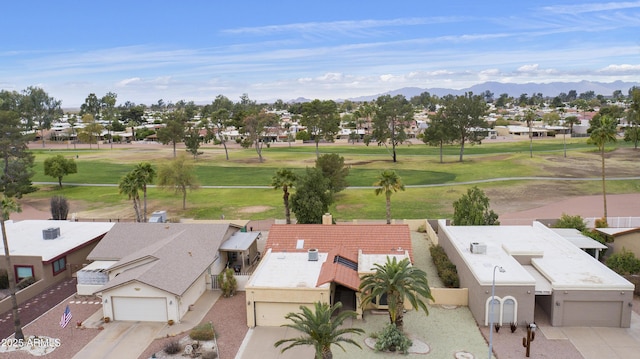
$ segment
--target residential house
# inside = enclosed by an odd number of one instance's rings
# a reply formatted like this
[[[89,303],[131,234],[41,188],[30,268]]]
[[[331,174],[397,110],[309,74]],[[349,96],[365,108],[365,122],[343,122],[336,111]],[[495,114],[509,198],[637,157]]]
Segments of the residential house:
[[[178,322],[206,289],[211,289],[216,276],[228,265],[234,265],[229,260],[229,253],[240,253],[236,259],[249,255],[249,248],[255,248],[255,244],[248,243],[246,237],[251,237],[254,243],[259,233],[250,234],[241,232],[242,227],[230,224],[137,223],[117,223],[89,255],[89,259],[96,261],[96,267],[87,266],[87,273],[79,274],[79,285],[88,286],[96,294],[102,298],[104,316],[113,320],[132,321],[153,321],[164,322],[171,320]],[[223,244],[236,241],[236,236],[242,237],[237,243],[243,247],[232,246],[222,254],[219,249]]]
[[[487,325],[491,322],[502,324],[533,322],[536,315],[546,315],[553,326],[581,326],[630,327],[634,285],[611,270],[588,253],[582,248],[555,231],[536,221],[530,226],[451,226],[441,219],[438,223],[438,241],[457,268],[461,287],[469,288],[469,308],[479,325]],[[492,293],[495,288],[495,295],[492,300]],[[494,317],[491,321],[490,312]]]
[[[344,309],[355,310],[361,316],[365,308],[360,308],[358,291],[361,276],[373,272],[374,264],[385,264],[387,257],[395,257],[399,260],[406,258],[413,259],[410,230],[408,225],[369,224],[365,225],[350,224],[342,225],[321,224],[317,225],[295,225],[275,224],[270,229],[263,258],[246,285],[247,307],[247,323],[249,327],[260,326],[277,326],[286,323],[285,315],[290,312],[298,312],[300,306],[311,306],[318,301],[333,304],[341,301]],[[385,306],[384,298],[380,298],[374,306]]]
[[[41,220],[26,220],[15,222],[10,220],[5,222],[8,244],[11,256],[12,268],[6,268],[5,251],[4,245],[0,242],[0,268],[10,270],[14,273],[17,282],[28,277],[34,277],[36,283],[31,287],[42,289],[68,278],[83,266],[88,263],[87,256],[115,223],[101,222],[84,222]],[[25,300],[30,298],[20,298]]]

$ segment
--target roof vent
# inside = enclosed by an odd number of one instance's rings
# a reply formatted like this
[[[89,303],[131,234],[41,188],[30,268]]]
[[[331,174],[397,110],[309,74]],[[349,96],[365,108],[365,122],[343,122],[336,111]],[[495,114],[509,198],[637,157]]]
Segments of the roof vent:
[[[308,261],[318,261],[318,250],[316,249],[309,249],[308,252]]]
[[[43,229],[43,239],[46,240],[50,240],[55,239],[60,236],[60,227],[49,227],[51,228]]]

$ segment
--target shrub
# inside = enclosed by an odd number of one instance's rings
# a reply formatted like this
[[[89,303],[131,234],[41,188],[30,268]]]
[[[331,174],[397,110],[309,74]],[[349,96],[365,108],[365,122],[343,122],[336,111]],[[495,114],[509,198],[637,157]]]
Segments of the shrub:
[[[191,339],[196,340],[206,341],[214,339],[215,335],[215,331],[211,322],[207,323],[204,323],[197,326],[192,329],[189,335]]]
[[[574,228],[581,232],[586,229],[586,221],[579,215],[573,216],[563,213],[560,218],[553,227],[556,228]]]
[[[7,269],[0,269],[0,289],[5,289],[9,288],[9,285],[8,274],[6,270]]]
[[[457,273],[457,268],[449,259],[443,248],[438,245],[436,246],[431,246],[430,249],[432,260],[436,268],[438,275],[443,282],[444,286],[448,288],[459,288],[459,277]]]
[[[636,258],[634,253],[623,248],[622,252],[613,254],[606,260],[606,265],[611,269],[617,273],[621,275],[634,274],[640,273],[640,259]]]
[[[219,287],[222,291],[223,297],[228,297],[232,296],[236,293],[237,287],[237,282],[234,275],[234,270],[230,268],[226,268],[224,271],[219,274],[217,278]]]
[[[423,224],[419,226],[417,230],[420,233],[426,233],[426,224]]]
[[[408,349],[412,346],[412,341],[402,332],[393,324],[388,324],[379,334],[374,348],[378,351],[391,351],[393,352],[398,351],[404,354],[408,354]]]
[[[166,354],[170,354],[171,355],[179,353],[182,349],[181,346],[178,341],[172,341],[168,343],[167,343],[163,349]]]
[[[16,288],[17,290],[21,290],[27,287],[36,282],[35,278],[31,276],[29,277],[24,278],[17,283]]]

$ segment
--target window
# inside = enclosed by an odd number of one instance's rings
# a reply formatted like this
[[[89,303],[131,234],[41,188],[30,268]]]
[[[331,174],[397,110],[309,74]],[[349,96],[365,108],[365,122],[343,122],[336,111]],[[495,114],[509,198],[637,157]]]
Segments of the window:
[[[62,257],[54,261],[52,266],[53,268],[53,274],[56,275],[62,272],[66,269],[66,257]]]
[[[16,282],[18,282],[23,279],[28,277],[32,277],[34,276],[33,271],[33,266],[14,266],[15,270],[15,274]]]

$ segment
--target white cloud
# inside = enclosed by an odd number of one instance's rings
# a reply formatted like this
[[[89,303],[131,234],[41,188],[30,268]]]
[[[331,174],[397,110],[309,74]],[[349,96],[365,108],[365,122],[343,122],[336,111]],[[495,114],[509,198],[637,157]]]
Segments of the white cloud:
[[[621,64],[619,65],[610,65],[602,69],[597,71],[601,73],[612,74],[640,74],[640,64],[636,65],[626,64]]]
[[[141,81],[142,80],[138,77],[134,77],[132,78],[124,79],[118,82],[117,82],[116,86],[121,87],[126,87],[133,84],[140,83]]]
[[[618,10],[633,8],[640,8],[640,1],[636,1],[634,2],[619,2],[597,3],[593,3],[569,5],[558,5],[543,7],[544,10],[554,13],[569,14],[596,12]]]

